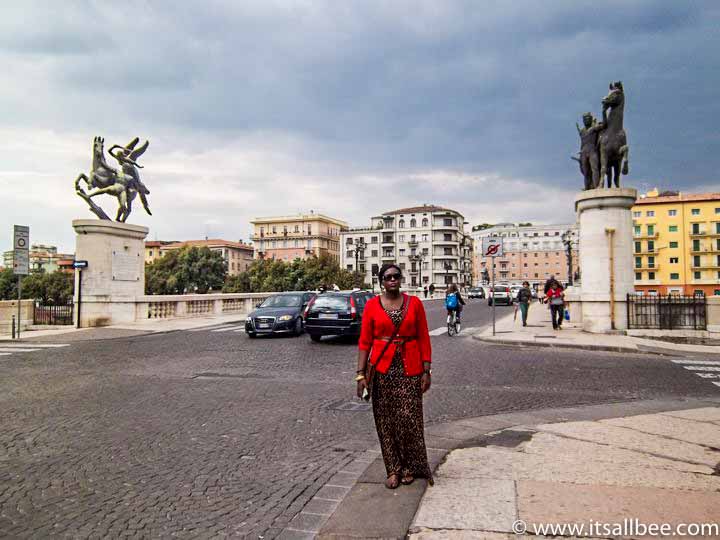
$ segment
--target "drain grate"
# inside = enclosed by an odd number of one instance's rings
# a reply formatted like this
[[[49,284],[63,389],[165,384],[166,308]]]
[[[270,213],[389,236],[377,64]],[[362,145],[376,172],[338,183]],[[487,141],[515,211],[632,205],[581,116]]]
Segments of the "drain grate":
[[[272,376],[251,373],[241,374],[218,373],[210,372],[204,372],[196,374],[191,378],[196,379],[212,379],[219,378],[252,379],[268,379]]]

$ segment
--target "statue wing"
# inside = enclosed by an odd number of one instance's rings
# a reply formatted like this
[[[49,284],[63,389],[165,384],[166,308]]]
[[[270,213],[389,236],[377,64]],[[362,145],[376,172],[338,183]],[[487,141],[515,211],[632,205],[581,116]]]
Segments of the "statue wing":
[[[149,141],[147,141],[136,149],[133,149],[135,145],[139,139],[135,138],[133,142],[134,142],[133,146],[130,149],[132,150],[128,157],[133,161],[137,161],[138,158],[144,154],[149,145]]]

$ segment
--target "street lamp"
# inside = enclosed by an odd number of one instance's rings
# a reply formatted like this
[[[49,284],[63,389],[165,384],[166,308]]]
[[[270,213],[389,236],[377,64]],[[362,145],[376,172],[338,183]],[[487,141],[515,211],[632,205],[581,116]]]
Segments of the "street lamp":
[[[449,272],[452,267],[451,263],[447,262],[444,262],[445,276],[445,283],[448,284]]]
[[[356,278],[359,282],[359,258],[362,256],[364,260],[364,253],[366,246],[362,238],[354,245],[355,266]],[[360,286],[360,284],[357,285]]]
[[[418,278],[419,280],[418,285],[422,288],[422,265],[425,259],[425,254],[421,250],[419,253],[410,256],[411,262],[415,262],[418,266],[418,270],[419,274]]]
[[[572,243],[573,245],[572,233],[569,229],[563,232],[561,238],[563,243],[566,249],[567,267],[568,285],[571,286],[573,285],[573,273],[572,250]]]

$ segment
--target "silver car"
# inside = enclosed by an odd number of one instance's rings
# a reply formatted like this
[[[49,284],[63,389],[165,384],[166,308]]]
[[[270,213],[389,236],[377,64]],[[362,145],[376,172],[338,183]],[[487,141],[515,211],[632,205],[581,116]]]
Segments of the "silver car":
[[[509,286],[495,286],[491,292],[488,298],[488,305],[492,306],[494,303],[498,304],[512,305],[513,301],[512,294]]]

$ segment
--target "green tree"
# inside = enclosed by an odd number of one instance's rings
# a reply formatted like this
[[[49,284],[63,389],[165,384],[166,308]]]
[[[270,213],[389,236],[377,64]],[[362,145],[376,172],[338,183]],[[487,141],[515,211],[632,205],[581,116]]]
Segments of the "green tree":
[[[17,299],[17,278],[13,273],[12,268],[4,268],[0,273],[0,299],[5,300]]]
[[[206,247],[187,247],[171,251],[163,257],[146,266],[146,294],[161,294],[206,293],[211,289],[218,291],[222,289],[227,272],[226,263],[221,253],[212,251]]]
[[[43,271],[34,271],[29,275],[22,278],[22,298],[39,300],[44,304],[66,304],[72,300],[74,288],[74,274],[58,271],[47,273]],[[0,274],[0,298],[7,300],[17,298],[17,277],[13,274],[12,269],[5,269]]]

